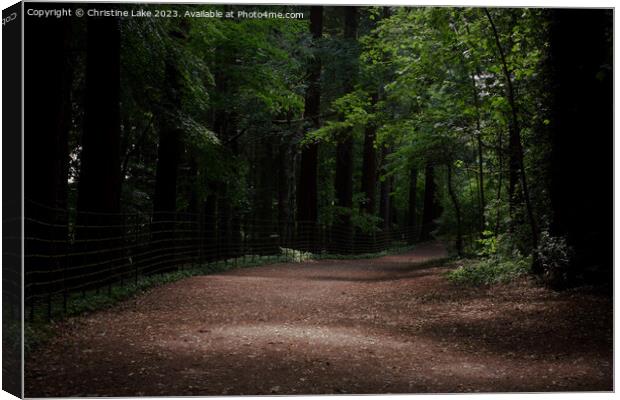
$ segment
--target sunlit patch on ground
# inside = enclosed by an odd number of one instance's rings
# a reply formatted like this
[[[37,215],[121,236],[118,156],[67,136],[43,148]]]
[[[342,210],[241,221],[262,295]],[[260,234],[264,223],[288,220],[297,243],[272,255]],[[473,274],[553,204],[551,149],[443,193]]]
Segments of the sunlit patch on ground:
[[[391,256],[373,260],[347,260],[343,268],[338,268],[339,260],[324,260],[307,265],[287,264],[238,270],[216,275],[190,278],[167,285],[111,309],[65,324],[59,337],[26,362],[28,396],[109,395],[168,395],[380,393],[607,390],[612,389],[612,309],[610,299],[585,292],[559,293],[543,289],[526,280],[500,287],[463,289],[450,285],[442,275],[446,267],[410,264],[403,260],[425,260],[431,255],[445,257],[443,249],[434,244],[401,256]]]

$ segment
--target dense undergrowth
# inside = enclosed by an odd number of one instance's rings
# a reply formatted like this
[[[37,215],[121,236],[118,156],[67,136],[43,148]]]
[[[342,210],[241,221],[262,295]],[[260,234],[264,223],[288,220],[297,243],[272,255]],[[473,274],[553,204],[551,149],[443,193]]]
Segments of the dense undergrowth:
[[[530,265],[528,258],[521,258],[513,260],[508,260],[494,257],[484,259],[468,260],[455,269],[447,273],[447,279],[456,284],[466,284],[475,286],[509,282],[528,273]]]
[[[447,279],[455,284],[476,286],[503,283],[507,283],[530,272],[532,261],[532,256],[524,256],[516,247],[510,236],[506,235],[494,235],[490,232],[485,232],[484,237],[476,242],[476,246],[475,257],[461,260],[460,265],[456,268],[446,273]]]

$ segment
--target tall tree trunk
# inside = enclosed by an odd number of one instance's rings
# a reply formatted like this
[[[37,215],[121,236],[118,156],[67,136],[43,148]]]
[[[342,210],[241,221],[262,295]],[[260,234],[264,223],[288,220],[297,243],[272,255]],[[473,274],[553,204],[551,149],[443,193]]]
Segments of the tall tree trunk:
[[[298,241],[304,249],[313,250],[317,240],[318,202],[317,188],[318,160],[318,144],[312,143],[304,146],[301,150],[300,175],[296,198],[297,203]],[[312,47],[315,52],[308,68],[308,86],[305,96],[304,119],[309,125],[309,130],[320,128],[320,96],[321,92],[320,81],[322,65],[317,49],[318,43],[322,36],[323,26],[323,6],[312,6],[310,12],[310,30],[313,40]]]
[[[437,202],[436,195],[437,187],[435,182],[434,169],[432,162],[428,161],[425,168],[425,179],[424,200],[420,241],[427,241],[432,239],[432,233],[436,226],[436,219],[440,216],[441,212],[440,206]]]
[[[352,249],[353,230],[351,222],[350,211],[352,209],[353,175],[353,137],[350,135],[337,145],[336,156],[336,175],[335,179],[336,197],[336,205],[341,208],[337,214],[333,229],[333,241],[336,246],[335,250],[344,254],[350,253]]]
[[[502,150],[503,142],[503,134],[500,129],[497,136],[498,141],[497,148],[498,169],[497,188],[496,200],[497,206],[496,218],[495,233],[496,238],[499,235],[501,223],[501,197],[503,181],[503,148]]]
[[[551,235],[565,238],[574,251],[570,272],[571,279],[580,274],[589,280],[608,283],[613,281],[613,119],[613,10],[584,10],[554,9],[550,11],[550,39],[549,58],[551,102],[551,153],[550,196],[553,212],[551,227]],[[576,183],[584,184],[587,188],[576,189]]]
[[[483,237],[483,233],[486,225],[485,216],[485,210],[486,206],[484,186],[484,175],[483,166],[484,162],[483,155],[483,146],[481,124],[481,111],[480,98],[476,82],[476,76],[480,77],[482,75],[479,67],[477,64],[470,74],[473,101],[476,112],[475,120],[476,128],[475,136],[477,148],[478,170],[478,187],[479,209],[479,219],[480,223],[479,230],[480,236]],[[461,63],[465,68],[465,60],[463,56],[461,56]],[[469,26],[465,24],[465,28],[468,35],[470,34]],[[458,34],[456,27],[455,31],[458,36]]]
[[[217,259],[225,259],[229,257],[232,252],[231,250],[232,242],[232,209],[229,197],[229,185],[224,182],[218,182],[217,189],[218,194],[217,199],[217,247],[216,255]]]
[[[153,246],[161,254],[163,259],[174,260],[175,246],[174,233],[175,229],[178,169],[181,149],[181,131],[166,125],[162,125],[159,132],[158,157],[156,171],[155,193],[153,203]],[[172,266],[162,260],[161,267],[155,268],[154,272],[169,270]]]
[[[207,184],[208,192],[204,205],[204,225],[203,232],[204,230],[203,244],[204,260],[208,262],[217,259],[217,186],[214,182],[210,182]]]
[[[362,213],[370,217],[374,217],[376,208],[377,165],[375,145],[376,132],[377,128],[375,121],[370,121],[365,128],[362,167],[361,190],[365,198],[360,208]],[[356,246],[361,245],[364,252],[372,252],[376,251],[376,233],[374,229],[370,232],[364,232],[360,231],[356,233]],[[374,107],[378,99],[378,93],[372,94],[372,106]]]
[[[217,106],[213,111],[213,130],[224,145],[224,156],[233,159],[237,159],[239,152],[239,145],[238,140],[240,136],[237,128],[236,112],[227,106],[231,93],[235,90],[234,86],[235,82],[227,74],[227,67],[235,60],[222,58],[218,62],[214,72],[216,84],[214,96]],[[241,229],[241,219],[236,206],[232,202],[235,183],[225,178],[217,182],[217,210],[218,214],[217,235],[217,258],[224,259],[238,255],[242,244]],[[234,165],[231,175],[236,176]],[[230,6],[224,6],[226,10]]]
[[[68,153],[68,134],[71,123],[71,93],[72,73],[68,56],[69,43],[71,35],[68,19],[39,19],[31,28],[25,30],[25,83],[24,154],[24,213],[27,218],[24,222],[25,237],[39,240],[25,239],[25,254],[66,255],[68,234],[68,218],[67,207],[68,187],[67,183],[69,158]],[[67,260],[56,257],[47,260],[40,258],[27,258],[24,266],[27,274],[31,271],[62,270],[66,265]],[[26,297],[35,294],[32,289],[55,291],[59,289],[57,285],[44,288],[39,285],[26,290]],[[50,274],[43,275],[53,281],[63,278],[59,274]]]
[[[381,247],[387,246],[390,237],[391,223],[392,219],[390,214],[392,209],[391,204],[391,181],[390,177],[386,176],[387,171],[386,167],[387,161],[386,162],[387,157],[391,152],[390,148],[383,146],[381,152],[381,169],[383,177],[380,184],[380,193],[379,216],[381,220],[380,226],[381,232],[380,238],[381,238],[380,242]]]
[[[417,222],[416,213],[417,191],[417,183],[418,171],[416,166],[412,166],[410,170],[409,186],[408,217],[407,229],[408,241],[411,245],[415,242],[416,236],[416,228]]]
[[[183,131],[179,126],[179,122],[168,116],[162,115],[159,119],[159,131],[158,154],[156,169],[155,191],[153,201],[153,217],[152,232],[153,248],[158,255],[158,260],[149,272],[159,272],[172,270],[176,268],[176,248],[180,238],[175,238],[176,217],[177,205],[177,189],[178,171],[181,158]],[[179,105],[181,101],[182,76],[171,54],[168,54],[165,67],[166,95],[164,101],[167,109],[173,109]],[[170,36],[179,37],[179,33],[171,31]]]
[[[336,148],[336,164],[335,183],[336,205],[340,208],[333,227],[333,241],[336,251],[344,254],[351,253],[353,249],[353,229],[351,218],[353,191],[353,139],[352,132],[348,129],[342,132]],[[357,7],[348,6],[343,8],[345,13],[344,34],[345,42],[351,52],[357,45]],[[357,71],[357,58],[353,56],[354,60],[346,71],[347,75],[343,77],[343,93],[349,93],[353,90]],[[340,119],[345,119],[343,114]]]
[[[290,195],[292,182],[291,181],[292,169],[293,169],[291,153],[291,148],[289,143],[282,143],[279,148],[278,167],[278,226],[279,228],[278,233],[282,244],[289,242],[290,236],[290,218],[291,214],[290,205]]]
[[[480,101],[474,74],[472,73],[471,77],[473,98],[476,111],[476,135],[478,166],[478,182],[480,205],[480,228],[479,228],[481,235],[485,228],[485,211],[486,205],[484,187],[484,175],[483,166],[484,162],[483,155],[483,148],[481,124],[480,105]],[[476,74],[480,75],[479,70]]]
[[[531,232],[531,239],[532,249],[536,249],[538,245],[538,229],[532,206],[524,167],[523,152],[517,107],[511,74],[509,70],[503,48],[501,44],[498,32],[489,11],[485,8],[485,13],[491,26],[499,55],[503,74],[505,79],[506,87],[506,95],[511,111],[509,146],[509,166],[510,170],[509,179],[509,202],[514,209],[514,199],[516,182],[520,180],[523,198],[524,198]],[[537,264],[534,251],[534,259],[533,267],[536,268]]]
[[[450,162],[447,165],[447,184],[450,198],[453,205],[455,214],[456,222],[456,228],[457,230],[455,243],[455,247],[458,255],[461,256],[463,251],[462,226],[460,204],[459,206],[458,198],[454,190],[452,179],[452,166]]]
[[[203,183],[201,177],[201,170],[195,154],[188,153],[186,180],[181,193],[182,198],[188,199],[188,203],[182,219],[184,226],[181,230],[185,231],[181,236],[185,237],[185,244],[192,247],[187,257],[186,263],[191,264],[197,264],[201,258],[202,248],[201,235],[203,224],[201,190]]]
[[[120,188],[121,184],[120,167],[120,32],[118,18],[88,18],[88,35],[86,77],[86,98],[79,185],[78,186],[78,212],[111,213],[120,213]],[[83,214],[84,222],[91,217]]]
[[[376,123],[373,121],[368,123],[365,129],[363,154],[361,191],[365,196],[365,200],[361,207],[363,212],[370,215],[374,215],[376,207],[376,194],[377,166],[375,146],[376,133],[377,129]],[[378,99],[378,94],[372,94],[372,105],[374,106]]]
[[[276,233],[275,226],[273,222],[273,213],[274,171],[271,141],[264,141],[258,144],[258,161],[256,167],[258,170],[255,187],[255,199],[254,203],[256,206],[255,212],[254,235],[254,245],[256,254],[267,255],[277,253],[277,243],[273,235]]]
[[[117,248],[122,232],[120,213],[121,209],[120,112],[120,27],[118,18],[93,18],[88,19],[84,128],[82,136],[82,147],[80,173],[78,187],[76,240],[80,242],[83,251],[98,251],[97,255],[85,256],[82,262],[88,265],[97,265],[98,274],[89,276],[89,281],[109,282],[110,276],[117,274],[118,263],[109,262],[119,257],[118,253],[99,250]],[[96,242],[82,241],[97,238]],[[90,271],[79,271],[86,274]]]

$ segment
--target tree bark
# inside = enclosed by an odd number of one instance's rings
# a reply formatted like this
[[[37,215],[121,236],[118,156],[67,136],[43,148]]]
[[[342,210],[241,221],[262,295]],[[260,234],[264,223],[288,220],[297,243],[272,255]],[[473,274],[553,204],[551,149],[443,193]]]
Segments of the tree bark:
[[[548,62],[550,77],[548,88],[551,93],[551,122],[550,127],[551,153],[550,196],[553,212],[550,229],[553,236],[565,238],[574,251],[574,257],[569,269],[570,278],[575,278],[579,275],[592,282],[611,282],[613,270],[613,70],[613,10],[586,10],[552,9],[550,13],[550,42]],[[577,190],[576,183],[586,186]]]
[[[68,52],[71,35],[70,24],[67,19],[50,19],[37,20],[30,28],[25,30],[24,95],[25,108],[24,123],[24,174],[23,185],[24,193],[25,235],[24,248],[25,254],[62,255],[66,254],[68,243],[68,198],[69,132],[71,124],[71,94],[72,74]],[[53,262],[42,258],[27,258],[24,265],[27,274],[31,271],[62,270],[67,264],[67,260],[56,257]],[[44,288],[40,285],[26,290],[26,298],[37,293],[33,291],[55,291],[59,289],[58,285],[52,285]],[[53,281],[63,278],[60,273],[43,275]]]
[[[503,153],[502,144],[503,134],[501,130],[497,134],[498,143],[497,150],[498,168],[497,189],[496,200],[497,206],[495,231],[494,233],[497,238],[499,234],[501,223],[501,197],[503,181]]]
[[[159,257],[158,262],[148,271],[153,273],[172,270],[176,268],[175,254],[178,240],[175,236],[177,203],[177,188],[178,172],[182,150],[182,140],[184,133],[176,119],[169,114],[159,116],[159,136],[155,188],[153,203],[153,216],[152,231],[153,249]],[[173,110],[181,103],[182,77],[174,59],[170,53],[165,65],[165,72],[166,90],[164,104],[168,110]],[[183,37],[182,32],[171,31],[170,35],[176,38]]]
[[[416,237],[416,228],[417,222],[416,213],[417,191],[417,183],[418,171],[416,166],[412,166],[410,170],[409,188],[408,221],[408,227],[407,231],[408,239],[409,244],[414,244]]]
[[[361,190],[365,196],[365,200],[361,207],[363,212],[370,215],[375,215],[376,204],[377,164],[376,158],[375,143],[377,127],[375,121],[370,121],[365,129],[362,168],[362,175]],[[378,99],[378,94],[374,93],[372,96],[372,105],[374,106]]]
[[[293,159],[292,154],[291,143],[285,142],[280,144],[279,148],[278,165],[278,225],[279,229],[278,231],[281,245],[288,244],[291,238],[291,193],[295,188]]]
[[[351,253],[353,249],[353,227],[351,222],[351,218],[353,190],[353,136],[349,129],[342,132],[337,144],[336,153],[336,169],[335,184],[336,204],[339,208],[332,231],[332,237],[336,252],[346,254]],[[345,15],[344,32],[344,38],[347,45],[352,47],[356,46],[357,34],[357,7],[352,6],[348,6],[344,8]],[[352,70],[346,70],[347,75],[343,77],[343,91],[345,94],[351,92],[354,88],[356,71]],[[352,69],[357,69],[357,59],[351,65]],[[340,119],[344,119],[343,115]]]
[[[318,206],[317,185],[318,163],[318,144],[310,143],[301,148],[300,175],[296,198],[297,204],[297,215],[298,227],[297,231],[298,241],[305,250],[313,250],[317,237]],[[319,129],[320,125],[320,100],[321,92],[320,83],[322,64],[317,50],[323,29],[323,6],[312,6],[310,12],[310,30],[313,40],[312,44],[314,55],[308,67],[308,86],[305,96],[304,119],[310,122],[309,130]]]
[[[476,85],[475,77],[472,73],[471,77],[473,98],[476,111],[476,134],[478,166],[478,184],[480,204],[480,227],[479,229],[481,236],[485,229],[485,210],[486,206],[484,186],[484,173],[483,166],[484,162],[483,155],[483,147],[481,126],[480,105],[480,100]],[[479,71],[477,75],[481,75]]]
[[[436,193],[437,188],[436,186],[434,174],[434,167],[431,162],[427,162],[425,169],[425,179],[424,200],[420,241],[427,241],[432,239],[432,233],[436,226],[436,219],[440,216],[441,212],[439,204],[437,204]]]
[[[257,166],[258,172],[255,187],[255,205],[254,242],[255,254],[267,255],[274,254],[278,251],[277,244],[274,235],[277,231],[273,222],[273,198],[274,188],[273,186],[275,182],[273,178],[275,169],[273,165],[272,144],[268,141],[262,141],[258,146],[258,159]]]
[[[204,230],[203,245],[204,259],[206,262],[217,260],[217,186],[214,182],[208,182],[208,193],[204,205],[204,213],[203,232]]]
[[[380,225],[381,232],[380,237],[380,246],[383,247],[387,246],[390,237],[391,223],[392,220],[391,215],[391,190],[392,192],[391,183],[391,179],[387,176],[386,163],[387,156],[391,153],[391,149],[384,146],[381,151],[381,169],[383,176],[380,185],[380,193],[379,216],[381,220]]]
[[[87,47],[84,126],[82,135],[77,205],[76,249],[81,253],[88,253],[75,261],[98,272],[88,277],[88,281],[93,282],[92,286],[100,287],[106,284],[110,285],[114,276],[120,274],[118,261],[112,262],[120,256],[117,252],[106,250],[118,248],[123,232],[122,221],[120,215],[121,205],[120,115],[120,21],[116,18],[89,18],[87,24]],[[79,274],[93,273],[84,269],[76,268]]]
[[[461,256],[463,251],[462,226],[460,204],[459,206],[458,198],[454,190],[452,180],[452,168],[451,163],[447,163],[447,184],[450,198],[454,208],[456,223],[456,228],[457,230],[455,243],[455,247],[458,255]]]
[[[78,188],[78,212],[113,213],[120,213],[120,188],[121,184],[120,167],[120,32],[118,18],[88,18],[88,39],[86,77],[86,98],[82,147],[80,176]],[[88,221],[87,215],[82,216]]]

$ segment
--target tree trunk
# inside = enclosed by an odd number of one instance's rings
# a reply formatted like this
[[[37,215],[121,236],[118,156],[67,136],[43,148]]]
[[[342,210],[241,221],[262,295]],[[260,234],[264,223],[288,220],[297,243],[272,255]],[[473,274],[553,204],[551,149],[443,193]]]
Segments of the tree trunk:
[[[256,167],[258,170],[255,186],[255,207],[254,240],[255,254],[266,255],[275,254],[278,250],[276,241],[274,235],[277,231],[273,222],[273,212],[274,172],[272,150],[272,144],[268,141],[263,141],[258,144],[258,161]]]
[[[458,255],[461,256],[463,251],[462,226],[460,204],[459,206],[458,198],[454,190],[452,180],[452,168],[451,163],[447,163],[447,184],[449,193],[454,209],[456,221],[456,228],[457,230],[455,243],[455,247]]]
[[[497,136],[498,141],[497,150],[498,167],[497,190],[496,199],[497,207],[496,220],[495,231],[494,233],[496,237],[499,235],[501,224],[501,197],[503,181],[503,148],[502,150],[503,142],[503,134],[500,129]]]
[[[484,187],[484,175],[483,166],[484,162],[483,155],[483,147],[481,126],[480,105],[479,96],[476,85],[475,77],[472,73],[471,77],[473,98],[476,111],[476,137],[477,147],[478,169],[478,182],[480,205],[480,228],[479,228],[481,235],[485,228],[485,209],[486,205]],[[479,70],[477,75],[480,75]]]
[[[365,128],[362,167],[361,190],[365,198],[361,205],[361,212],[370,217],[374,217],[376,208],[377,162],[376,157],[375,142],[377,126],[374,121],[370,121]],[[356,246],[361,246],[364,252],[376,252],[376,233],[374,229],[370,232],[362,232],[361,230],[356,233]],[[378,99],[378,93],[372,94],[372,105],[374,106]]]
[[[551,159],[550,192],[553,215],[550,228],[553,236],[564,237],[575,252],[569,273],[571,278],[581,275],[588,280],[608,283],[613,281],[613,68],[613,10],[583,10],[555,9],[550,11],[550,47],[549,58],[551,102]],[[575,183],[584,183],[588,188],[576,189]]]
[[[434,167],[431,162],[427,162],[425,169],[425,185],[424,200],[420,241],[427,241],[432,239],[432,233],[436,227],[436,219],[441,215],[440,205],[437,204],[436,193],[437,189],[434,176]]]
[[[217,256],[217,187],[215,183],[211,182],[208,185],[208,193],[204,205],[204,226],[203,230],[204,234],[203,243],[204,260],[208,262],[215,260]]]
[[[109,261],[120,258],[117,252],[103,250],[118,248],[123,232],[122,221],[120,217],[121,205],[120,118],[120,27],[118,18],[88,18],[84,128],[82,136],[82,150],[80,160],[80,173],[78,185],[76,243],[81,252],[91,252],[80,261],[99,272],[89,276],[88,280],[99,286],[111,283],[111,277],[119,273],[119,262]],[[81,274],[92,272],[82,269]],[[83,241],[96,238],[97,241]]]
[[[292,237],[292,220],[291,205],[292,193],[295,189],[295,184],[294,163],[291,143],[285,141],[279,145],[278,168],[278,224],[279,228],[278,233],[281,246],[288,246]]]
[[[316,244],[317,236],[318,205],[317,186],[318,162],[318,144],[312,143],[301,148],[300,175],[296,198],[297,204],[298,242],[305,250],[313,250]],[[320,83],[322,64],[317,51],[318,43],[322,36],[323,24],[323,6],[312,6],[310,13],[310,29],[313,39],[312,47],[315,53],[308,67],[308,86],[305,96],[304,118],[309,124],[309,130],[319,129],[320,125],[320,96],[321,92]]]
[[[86,98],[82,147],[80,176],[78,188],[78,212],[120,213],[120,188],[121,184],[120,167],[120,32],[118,18],[88,18],[88,39],[86,77]],[[83,214],[83,223],[92,218]]]
[[[407,225],[408,227],[407,232],[409,245],[415,243],[416,234],[415,236],[416,230],[417,218],[416,218],[417,186],[417,182],[418,170],[414,165],[410,170],[409,188],[408,221]]]
[[[510,170],[509,179],[509,201],[512,209],[516,201],[514,200],[516,181],[520,180],[523,198],[525,199],[526,210],[531,230],[531,239],[532,249],[536,249],[538,245],[538,229],[530,199],[529,191],[524,167],[523,152],[518,116],[518,112],[514,92],[512,79],[496,27],[488,9],[484,8],[485,12],[491,26],[499,55],[507,89],[506,94],[511,110],[511,115],[509,145],[509,166]],[[534,259],[533,266],[536,268],[537,263],[534,251]]]
[[[332,231],[332,239],[335,246],[335,252],[346,254],[353,252],[353,227],[351,222],[351,218],[353,190],[353,139],[352,132],[347,128],[341,135],[336,148],[336,158],[335,189],[336,205],[340,208],[337,213]],[[344,38],[347,45],[352,47],[356,46],[357,34],[357,7],[348,6],[344,8],[345,15],[344,34]],[[357,59],[352,62],[351,68],[346,71],[347,76],[343,76],[343,93],[350,93],[354,88],[357,64]],[[340,119],[345,119],[343,114]]]
[[[156,263],[149,269],[151,273],[169,271],[176,268],[176,247],[180,247],[179,238],[175,238],[177,199],[177,188],[178,172],[182,149],[183,130],[179,126],[179,122],[168,116],[161,115],[159,119],[159,132],[158,155],[156,169],[155,191],[153,201],[153,218],[152,231],[153,249],[158,258]],[[166,95],[164,101],[167,108],[173,109],[181,103],[182,76],[170,54],[165,67]]]
[[[370,215],[374,215],[376,207],[377,162],[376,159],[375,142],[377,127],[373,120],[366,125],[365,132],[363,154],[361,191],[365,196],[365,200],[361,207],[363,212]],[[378,99],[378,95],[376,93],[372,95],[372,105],[374,106]]]
[[[39,240],[24,240],[25,254],[66,255],[68,235],[68,215],[67,211],[68,193],[67,179],[69,158],[68,134],[71,124],[71,93],[72,73],[68,56],[68,51],[71,32],[68,20],[51,18],[38,20],[31,29],[25,29],[25,36],[24,90],[25,113],[24,128],[24,189],[25,237]],[[27,274],[31,271],[62,270],[66,265],[67,260],[56,257],[53,262],[40,258],[27,258],[24,266]],[[32,290],[43,291],[57,291],[60,285],[52,285],[45,288],[41,286],[34,286],[26,291],[26,297],[37,294]],[[60,273],[42,275],[53,281],[63,278]]]
[[[387,245],[389,240],[391,227],[391,217],[390,213],[392,208],[391,205],[391,179],[385,174],[387,173],[386,166],[386,158],[391,153],[391,149],[384,146],[381,152],[382,162],[381,171],[382,169],[383,178],[380,184],[380,193],[379,216],[381,220],[380,226],[381,230],[380,239],[380,246],[384,249]]]

